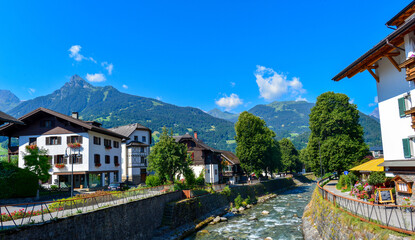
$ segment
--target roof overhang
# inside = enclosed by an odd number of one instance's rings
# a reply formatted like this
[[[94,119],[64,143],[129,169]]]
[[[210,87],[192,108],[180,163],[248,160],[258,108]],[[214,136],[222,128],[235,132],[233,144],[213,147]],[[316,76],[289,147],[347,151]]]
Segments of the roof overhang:
[[[386,23],[387,26],[399,26],[403,24],[408,17],[415,13],[415,1],[413,1],[409,4],[397,14]]]
[[[385,161],[381,164],[379,164],[379,166],[390,167],[415,167],[415,159],[410,159],[408,160],[395,160]]]
[[[371,70],[377,66],[373,66],[378,60],[384,57],[390,58],[401,52],[391,52],[395,50],[395,46],[401,46],[404,42],[404,36],[410,32],[415,30],[415,18],[412,18],[382,40],[371,49],[347,67],[335,76],[332,80],[339,81],[346,77],[350,78],[360,72],[367,70],[372,73]]]

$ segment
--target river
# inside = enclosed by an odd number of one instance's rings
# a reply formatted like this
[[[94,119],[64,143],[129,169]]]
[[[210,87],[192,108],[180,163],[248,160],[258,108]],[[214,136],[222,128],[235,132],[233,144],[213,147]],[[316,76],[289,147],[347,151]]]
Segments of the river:
[[[267,237],[274,239],[303,239],[301,227],[302,220],[301,219],[305,207],[310,200],[313,191],[316,185],[311,183],[310,185],[305,185],[290,189],[280,194],[276,197],[264,203],[255,205],[252,209],[248,209],[242,214],[229,217],[227,222],[223,222],[213,225],[209,225],[202,230],[185,239],[190,240],[196,239],[198,240],[225,239],[232,237],[236,240],[243,239],[264,239]],[[269,215],[262,215],[261,212],[265,210],[269,211]],[[255,215],[258,220],[248,220]]]

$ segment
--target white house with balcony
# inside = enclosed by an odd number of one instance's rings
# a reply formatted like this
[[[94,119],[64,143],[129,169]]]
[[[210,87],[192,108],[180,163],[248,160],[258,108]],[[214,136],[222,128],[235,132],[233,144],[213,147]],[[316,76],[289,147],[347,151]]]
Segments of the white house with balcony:
[[[384,161],[381,165],[385,167],[386,175],[398,177],[394,181],[401,181],[397,179],[405,179],[407,187],[400,188],[401,183],[397,184],[396,190],[400,196],[412,196],[412,186],[415,179],[415,86],[415,11],[415,1],[413,1],[385,24],[390,28],[394,29],[392,32],[367,52],[339,73],[332,80],[339,81],[345,78],[350,78],[363,71],[368,71],[376,84],[377,88],[378,102],[382,136]]]
[[[133,182],[137,184],[145,182],[147,174],[148,160],[148,156],[150,152],[150,149],[152,133],[150,129],[137,123],[127,125],[109,129],[110,130],[120,135],[124,136],[121,146],[122,151],[121,155],[122,181],[129,181]]]
[[[47,183],[58,185],[62,187],[69,186],[71,182],[72,168],[73,166],[74,184],[74,188],[95,188],[107,185],[113,182],[121,180],[121,141],[125,137],[102,127],[100,123],[80,120],[77,113],[73,113],[71,117],[45,108],[39,108],[19,118],[26,125],[22,125],[11,123],[0,127],[0,135],[19,138],[19,145],[16,151],[18,151],[19,159],[18,164],[21,168],[25,167],[24,156],[26,153],[26,147],[30,145],[36,145],[38,148],[47,150],[49,161],[52,167],[50,170],[51,177]]]

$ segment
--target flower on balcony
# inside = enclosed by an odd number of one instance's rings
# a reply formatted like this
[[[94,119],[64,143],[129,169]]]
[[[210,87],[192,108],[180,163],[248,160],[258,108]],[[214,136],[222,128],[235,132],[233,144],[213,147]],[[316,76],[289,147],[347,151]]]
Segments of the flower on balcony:
[[[100,167],[101,165],[101,163],[95,163],[95,167]]]
[[[106,148],[104,149],[108,150],[112,149],[112,147],[108,145],[104,147]]]
[[[65,164],[55,164],[55,167],[59,169],[61,169],[65,167]]]
[[[119,163],[115,163],[116,168],[117,167],[121,165]]]
[[[38,148],[37,145],[27,145],[26,148],[28,150],[36,150]]]
[[[411,52],[408,57],[409,58],[414,58],[415,57],[415,53]]]
[[[81,146],[81,144],[79,143],[68,143],[67,146],[71,148],[80,148]]]

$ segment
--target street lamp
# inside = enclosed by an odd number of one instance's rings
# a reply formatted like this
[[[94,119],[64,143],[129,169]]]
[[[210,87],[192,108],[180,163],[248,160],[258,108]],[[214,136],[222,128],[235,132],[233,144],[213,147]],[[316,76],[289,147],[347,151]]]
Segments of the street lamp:
[[[73,177],[74,179],[73,168],[73,162],[74,162],[72,158],[72,148],[68,147],[65,149],[65,153],[64,158],[67,159],[68,159],[68,156],[71,161],[71,166],[72,164],[71,169],[71,197],[73,197],[74,184]],[[78,160],[81,156],[80,154],[80,150],[78,147],[78,155],[77,153],[76,157]],[[69,157],[67,153],[68,148],[70,149],[69,153]]]

